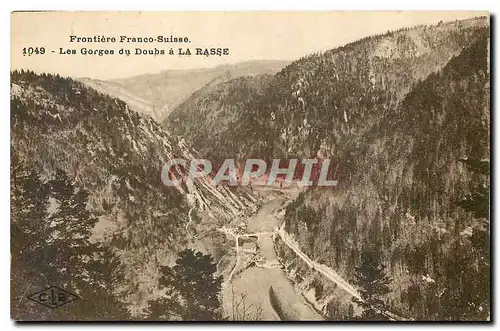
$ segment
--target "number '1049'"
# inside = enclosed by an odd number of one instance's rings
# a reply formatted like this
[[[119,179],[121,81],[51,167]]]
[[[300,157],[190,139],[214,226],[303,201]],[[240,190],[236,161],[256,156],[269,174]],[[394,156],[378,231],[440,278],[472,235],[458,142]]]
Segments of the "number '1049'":
[[[29,55],[27,56],[30,56],[35,54],[38,55],[45,54],[45,50],[46,51],[44,47],[26,47],[22,49],[23,56]]]

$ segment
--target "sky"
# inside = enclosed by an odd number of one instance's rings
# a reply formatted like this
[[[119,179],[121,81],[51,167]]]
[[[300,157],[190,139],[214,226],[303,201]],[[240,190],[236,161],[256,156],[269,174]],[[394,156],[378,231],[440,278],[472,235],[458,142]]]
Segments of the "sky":
[[[267,12],[18,12],[11,14],[11,69],[29,69],[39,72],[59,73],[64,76],[104,79],[121,78],[150,73],[157,73],[166,69],[184,69],[210,67],[256,59],[283,60],[292,61],[308,54],[334,48],[363,37],[421,24],[436,24],[440,21],[448,21],[486,15],[484,12],[448,11],[416,12],[384,12],[380,11],[334,12]],[[70,35],[84,37],[105,36],[118,38],[122,36],[139,37],[176,36],[189,38],[190,44],[155,43],[98,43],[70,42]],[[229,56],[206,56],[202,55],[178,56],[178,48],[203,48],[229,48]],[[116,54],[100,56],[80,54],[81,48],[94,49],[113,49]],[[150,49],[156,48],[166,50],[166,55],[134,55],[135,48]],[[46,51],[42,54],[23,55],[23,49],[44,47]],[[133,53],[129,56],[117,54],[121,48],[130,49]],[[60,48],[76,50],[77,54],[60,54]],[[174,55],[168,55],[168,50],[172,47],[175,51]]]

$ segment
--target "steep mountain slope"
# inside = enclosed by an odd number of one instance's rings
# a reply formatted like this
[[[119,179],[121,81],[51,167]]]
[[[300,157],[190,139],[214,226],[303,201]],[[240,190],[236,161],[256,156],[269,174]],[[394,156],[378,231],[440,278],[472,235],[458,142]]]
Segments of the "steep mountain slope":
[[[314,188],[302,194],[286,210],[286,230],[294,236],[299,246],[308,256],[337,270],[343,278],[351,281],[362,251],[377,250],[393,280],[390,294],[385,298],[391,310],[403,316],[418,319],[459,320],[464,319],[483,320],[489,317],[488,211],[489,111],[488,21],[485,17],[430,26],[421,26],[366,38],[324,53],[311,55],[292,63],[275,75],[264,90],[253,99],[246,97],[249,89],[243,89],[242,95],[217,92],[229,88],[221,86],[213,95],[194,96],[182,105],[172,113],[172,118],[190,118],[174,123],[184,127],[176,130],[169,118],[167,127],[177,133],[189,135],[186,139],[200,145],[202,154],[214,159],[238,156],[276,157],[315,156],[329,157],[337,163],[333,175],[339,182],[337,189]],[[338,289],[313,272],[282,244],[278,243],[281,257],[302,288],[314,288],[320,306],[333,320],[348,315],[350,295],[339,300]],[[200,128],[224,122],[224,129],[202,131],[204,136],[198,135]],[[242,106],[234,107],[226,101],[230,98]],[[223,117],[196,116],[197,112]],[[229,115],[221,110],[232,110]]]
[[[287,64],[285,61],[255,60],[229,65],[223,65],[212,68],[181,70],[165,70],[158,74],[151,74],[107,81],[103,81],[85,78],[80,80],[99,91],[127,102],[133,110],[152,117],[161,123],[170,112],[194,92],[207,84],[215,84],[239,77],[275,73]]]
[[[167,118],[163,123],[168,129],[171,134],[185,137],[190,145],[195,146],[200,153],[210,158],[210,151],[216,146],[227,143],[220,140],[227,139],[226,133],[229,127],[235,123],[239,123],[243,120],[244,114],[241,110],[250,108],[253,101],[261,97],[272,80],[272,76],[266,75],[251,77],[242,77],[218,84],[209,84],[193,93],[188,99],[177,107]],[[239,140],[233,140],[236,144]]]
[[[232,192],[226,187],[214,188],[204,179],[196,182],[194,187],[181,186],[179,190],[164,185],[161,180],[161,168],[168,161],[175,157],[189,159],[195,157],[183,141],[173,138],[152,119],[143,117],[129,109],[123,101],[105,96],[72,79],[49,75],[38,75],[28,71],[16,71],[11,74],[12,152],[16,164],[25,164],[44,182],[50,182],[59,176],[73,190],[86,192],[84,204],[91,217],[99,220],[93,229],[93,240],[113,249],[123,265],[124,279],[117,288],[117,295],[128,304],[134,314],[144,307],[146,301],[158,295],[156,277],[159,265],[171,262],[178,251],[189,245],[189,234],[184,227],[190,217],[187,213],[204,211],[221,222],[239,213],[247,207],[253,207],[252,198],[244,192]],[[41,208],[51,215],[61,202],[53,198],[41,203]],[[13,176],[13,187],[19,186],[18,176]],[[26,291],[26,288],[16,288],[15,292]],[[24,221],[13,218],[13,224]],[[49,222],[43,216],[39,222]]]
[[[245,108],[238,107],[239,116],[227,116],[219,110],[222,106],[231,109],[225,101],[212,103],[212,113],[238,120],[230,123],[221,118],[210,118],[211,122],[227,123],[225,133],[217,131],[217,138],[210,135],[203,137],[208,141],[215,141],[210,150],[210,155],[225,154],[232,155],[258,155],[262,157],[281,156],[315,156],[320,149],[328,155],[336,155],[335,149],[340,148],[345,142],[358,137],[394,109],[413,85],[441,68],[464,47],[471,44],[487,26],[487,19],[481,18],[441,24],[437,26],[422,26],[362,39],[342,47],[306,57],[294,62],[276,74],[261,96],[252,99]],[[168,129],[174,132],[188,132],[197,140],[194,128],[205,127],[205,117],[199,116],[197,121],[172,124],[170,120],[166,122]],[[194,113],[208,106],[203,104],[207,98],[199,98],[195,100],[188,100],[189,106],[180,106],[186,113]],[[175,111],[171,118],[180,117],[179,113]],[[183,125],[185,129],[177,129],[176,125]],[[183,115],[193,119],[197,116]],[[244,88],[242,95],[248,94]]]
[[[295,236],[302,248],[308,255],[333,267],[346,278],[352,280],[354,268],[361,252],[374,248],[379,250],[393,280],[392,293],[386,298],[393,310],[416,319],[461,320],[485,320],[489,315],[489,247],[488,243],[489,147],[489,93],[488,38],[486,33],[481,39],[464,50],[440,71],[414,86],[400,106],[398,114],[388,116],[356,142],[349,144],[340,159],[350,165],[349,180],[343,180],[337,191],[314,190],[302,194],[288,209],[286,215],[286,229]],[[284,250],[283,254],[289,257],[291,253]]]

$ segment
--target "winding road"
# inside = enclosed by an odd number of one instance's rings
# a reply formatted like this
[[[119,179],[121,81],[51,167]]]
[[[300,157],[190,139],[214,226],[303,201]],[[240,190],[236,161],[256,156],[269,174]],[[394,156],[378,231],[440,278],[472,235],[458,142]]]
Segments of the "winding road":
[[[300,293],[296,289],[285,273],[280,267],[274,250],[273,237],[278,235],[277,231],[280,221],[274,214],[290,199],[280,196],[268,200],[253,217],[247,220],[247,233],[241,233],[241,230],[226,228],[218,229],[222,233],[235,240],[236,260],[235,264],[223,285],[223,296],[224,306],[227,312],[232,312],[233,291],[237,298],[244,294],[246,306],[259,307],[260,311],[259,317],[247,316],[251,319],[264,320],[281,320],[270,301],[269,290],[271,286],[279,300],[281,308],[285,313],[287,320],[323,320],[322,316],[315,311]],[[243,252],[239,245],[239,238],[257,237],[260,248],[261,262],[244,269],[241,261]]]
[[[224,287],[228,289],[232,285],[241,291],[246,290],[248,295],[253,304],[262,303],[264,315],[262,320],[276,320],[276,313],[269,303],[262,302],[262,298],[268,297],[268,290],[270,286],[280,295],[284,304],[284,309],[288,311],[288,315],[300,320],[321,320],[322,318],[301,295],[296,292],[293,286],[279,266],[274,249],[273,236],[279,235],[283,242],[300,258],[311,268],[317,271],[326,278],[354,297],[361,299],[360,294],[355,287],[342,278],[339,274],[329,267],[313,260],[302,251],[285,230],[285,221],[276,213],[283,208],[291,201],[292,197],[284,195],[270,200],[262,207],[255,216],[248,220],[247,231],[254,231],[242,234],[233,229],[223,228],[218,230],[235,239],[235,248],[237,256],[235,265],[224,283]],[[239,274],[235,275],[240,267],[241,259],[241,251],[238,240],[242,237],[258,237],[261,249],[261,254],[267,263],[247,268]],[[389,312],[383,313],[392,320],[407,320]]]

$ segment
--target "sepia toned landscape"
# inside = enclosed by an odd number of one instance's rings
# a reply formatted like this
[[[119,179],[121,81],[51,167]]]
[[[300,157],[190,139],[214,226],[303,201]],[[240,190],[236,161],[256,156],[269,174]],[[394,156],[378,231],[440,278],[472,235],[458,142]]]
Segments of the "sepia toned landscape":
[[[487,321],[491,320],[490,252],[490,18],[479,12],[477,17],[406,26],[361,38],[295,59],[253,59],[203,68],[171,69],[121,78],[101,79],[14,67],[11,72],[11,318],[20,321]],[[232,158],[240,174],[247,159],[259,159],[270,165],[273,160],[312,159],[331,160],[327,178],[338,181],[335,187],[320,186],[316,179],[311,186],[285,185],[280,178],[269,185],[214,185],[207,173],[192,184],[169,187],[163,183],[163,165],[180,158],[187,160],[206,159],[217,166]]]

